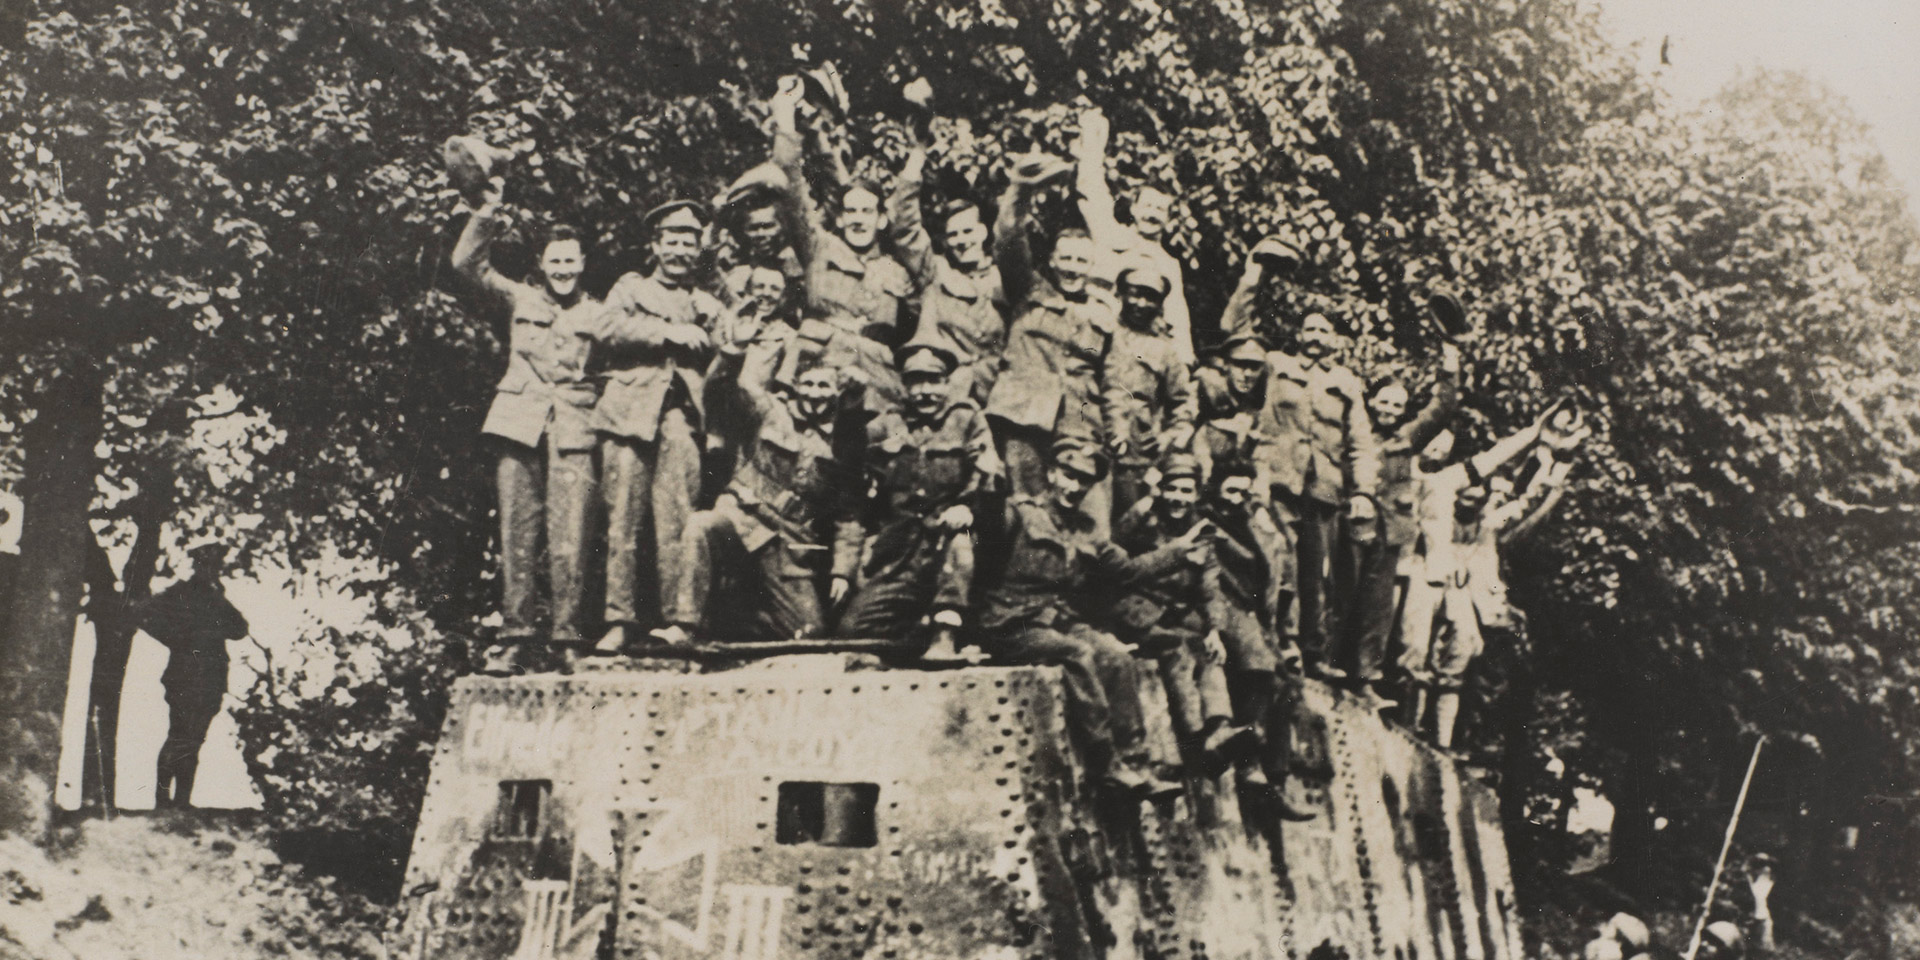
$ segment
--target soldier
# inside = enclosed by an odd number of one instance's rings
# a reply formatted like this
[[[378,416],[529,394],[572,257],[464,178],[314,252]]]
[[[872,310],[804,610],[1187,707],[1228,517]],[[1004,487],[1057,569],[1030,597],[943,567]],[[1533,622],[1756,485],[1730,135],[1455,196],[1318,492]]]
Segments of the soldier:
[[[1376,436],[1381,439],[1381,467],[1377,497],[1380,507],[1371,543],[1354,543],[1348,559],[1357,585],[1347,615],[1342,619],[1352,660],[1338,665],[1352,672],[1355,684],[1365,684],[1384,704],[1382,666],[1397,617],[1403,559],[1414,544],[1419,530],[1416,507],[1417,487],[1412,471],[1413,456],[1443,430],[1458,404],[1461,366],[1459,350],[1452,342],[1442,345],[1441,376],[1426,404],[1409,416],[1409,393],[1397,380],[1378,384],[1368,399],[1368,409]]]
[[[1253,739],[1253,729],[1232,724],[1234,712],[1225,674],[1227,655],[1219,626],[1228,621],[1218,562],[1210,553],[1200,565],[1183,565],[1140,583],[1115,603],[1116,637],[1157,658],[1168,699],[1170,711],[1183,748],[1200,769],[1236,756]],[[1148,554],[1200,525],[1200,466],[1190,454],[1173,454],[1161,464],[1157,492],[1133,504],[1115,524],[1115,543],[1133,556]]]
[[[593,332],[599,345],[597,365],[607,381],[592,424],[600,435],[609,543],[606,589],[606,619],[610,627],[593,651],[604,656],[620,653],[632,639],[630,629],[659,622],[657,606],[643,610],[641,577],[664,598],[671,575],[685,564],[679,547],[699,489],[704,372],[712,354],[711,334],[721,326],[726,309],[715,297],[693,286],[707,223],[706,209],[691,201],[673,201],[645,214],[656,269],[646,276],[628,272],[615,283]],[[650,553],[655,565],[649,574],[643,558]]]
[[[1241,781],[1281,819],[1300,821],[1313,819],[1313,813],[1292,805],[1284,793],[1292,758],[1292,721],[1299,698],[1300,653],[1293,644],[1281,642],[1280,620],[1290,601],[1288,572],[1274,568],[1274,562],[1292,563],[1290,544],[1259,497],[1255,469],[1247,460],[1227,460],[1215,469],[1203,511],[1213,530],[1212,547],[1219,574],[1220,605],[1213,609],[1214,626],[1219,632],[1227,656],[1226,673],[1236,723],[1254,729],[1260,744],[1256,762],[1241,766]]]
[[[1115,218],[1113,198],[1105,177],[1106,153],[1110,138],[1110,123],[1098,107],[1082,111],[1074,150],[1079,209],[1095,241],[1122,262],[1132,258],[1146,261],[1168,281],[1156,329],[1170,338],[1176,356],[1183,365],[1194,365],[1196,357],[1180,262],[1164,248],[1162,239],[1170,220],[1173,198],[1151,185],[1137,189],[1130,199],[1131,227],[1120,224]]]
[[[960,363],[952,379],[954,392],[985,408],[997,379],[1007,340],[1008,319],[1014,306],[1002,281],[1000,262],[1015,253],[1009,228],[994,230],[986,209],[963,194],[964,183],[948,185],[948,194],[929,225],[920,207],[930,135],[924,122],[915,125],[916,139],[889,204],[896,246],[919,294],[917,326],[909,342],[937,346],[953,354]],[[924,111],[932,93],[923,80],[908,86],[909,99]],[[1014,187],[1002,194],[997,208],[1001,224],[1012,220],[1004,213],[1013,205]]]
[[[753,269],[759,266],[780,271],[795,287],[805,280],[806,266],[791,240],[801,215],[795,204],[791,187],[778,165],[768,162],[752,168],[735,180],[717,201],[716,219],[732,242],[721,273],[722,293],[730,304],[740,304]]]
[[[710,376],[730,388],[752,431],[729,484],[712,509],[695,513],[685,528],[680,565],[664,572],[672,581],[668,612],[669,626],[653,633],[668,644],[684,643],[695,633],[708,633],[715,628],[709,597],[721,558],[745,558],[747,590],[741,592],[740,629],[751,639],[776,641],[821,635],[827,618],[820,582],[830,577],[828,601],[836,605],[846,598],[858,563],[862,536],[855,512],[864,489],[860,475],[862,435],[844,425],[846,405],[837,369],[817,363],[800,371],[791,394],[775,394],[771,369],[764,363],[744,366],[745,350],[733,344],[722,350]]]
[[[1162,330],[1163,305],[1171,290],[1167,279],[1151,264],[1139,260],[1121,269],[1115,286],[1120,299],[1119,323],[1114,333],[1104,375],[1113,414],[1109,442],[1114,460],[1113,495],[1119,511],[1148,497],[1145,473],[1163,456],[1188,450],[1194,438],[1197,406],[1190,373],[1173,340]]]
[[[1008,502],[1004,518],[1008,555],[1004,568],[984,592],[980,618],[983,650],[997,658],[1018,663],[1057,664],[1063,668],[1069,718],[1086,753],[1089,773],[1124,796],[1168,796],[1180,787],[1157,778],[1145,767],[1146,744],[1133,657],[1117,639],[1089,625],[1102,617],[1092,594],[1099,589],[1128,586],[1165,573],[1180,563],[1204,563],[1205,551],[1198,525],[1158,550],[1133,558],[1098,533],[1082,509],[1082,500],[1108,469],[1100,448],[1072,438],[1061,438],[1051,452],[1048,474],[1051,486],[1046,496],[1015,496]]]
[[[1270,374],[1267,363],[1269,350],[1255,334],[1245,332],[1232,334],[1216,349],[1213,361],[1195,371],[1194,380],[1198,424],[1193,449],[1210,476],[1217,469],[1231,463],[1251,463],[1258,438],[1259,420],[1264,411],[1267,384]]]
[[[1086,231],[1071,227],[1056,236],[1046,277],[1035,273],[1027,247],[1028,190],[1066,168],[1057,161],[1042,159],[1015,166],[1017,191],[1003,230],[1007,232],[1009,255],[1002,260],[1002,281],[1010,301],[1024,305],[1009,331],[1001,374],[985,408],[994,425],[1014,495],[1037,496],[1047,491],[1049,469],[1048,450],[1063,437],[1102,446],[1115,419],[1105,377],[1117,321],[1117,303],[1088,283],[1097,248]],[[1111,484],[1103,483],[1085,496],[1083,506],[1100,532],[1111,530]]]
[[[909,396],[903,408],[877,417],[868,427],[867,461],[877,488],[878,526],[860,588],[853,593],[839,625],[840,634],[857,637],[899,637],[926,619],[937,629],[930,656],[950,655],[970,597],[974,568],[973,518],[982,508],[981,497],[1001,483],[1002,473],[984,417],[970,399],[952,397],[950,379],[958,359],[937,347],[916,344],[901,351],[900,369]]]
[[[220,578],[227,551],[221,544],[196,545],[187,552],[192,562],[192,576],[134,607],[132,620],[169,650],[169,660],[161,678],[169,711],[168,733],[157,758],[155,808],[182,808],[190,806],[199,753],[211,722],[218,713],[228,686],[229,658],[225,642],[248,636],[249,624],[225,597]]]
[[[504,624],[482,667],[491,674],[518,671],[525,642],[536,637],[538,546],[544,524],[552,605],[550,636],[555,643],[572,644],[584,640],[584,565],[595,486],[594,439],[589,423],[596,397],[586,373],[592,334],[601,304],[578,287],[585,260],[579,233],[564,225],[552,227],[541,251],[539,285],[509,280],[492,268],[489,249],[505,225],[500,215],[501,181],[496,178],[485,189],[482,203],[469,220],[452,254],[452,266],[507,309],[511,318],[507,367],[481,431],[500,440],[496,473],[501,531],[499,554]]]

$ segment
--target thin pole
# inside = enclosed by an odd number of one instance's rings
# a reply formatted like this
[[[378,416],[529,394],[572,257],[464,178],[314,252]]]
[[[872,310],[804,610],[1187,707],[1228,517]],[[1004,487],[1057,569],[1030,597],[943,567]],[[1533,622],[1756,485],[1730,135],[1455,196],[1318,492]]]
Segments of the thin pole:
[[[107,775],[104,753],[104,741],[101,737],[97,707],[89,706],[89,718],[96,750],[94,757],[100,785],[100,795],[103,817],[109,821],[114,819],[112,810],[113,802],[111,782]]]
[[[1710,915],[1725,862],[1740,819],[1765,738],[1762,736],[1756,743],[1731,817],[1724,836],[1722,846],[1707,889],[1705,903],[1694,928],[1685,955],[1685,960],[1695,960]]]

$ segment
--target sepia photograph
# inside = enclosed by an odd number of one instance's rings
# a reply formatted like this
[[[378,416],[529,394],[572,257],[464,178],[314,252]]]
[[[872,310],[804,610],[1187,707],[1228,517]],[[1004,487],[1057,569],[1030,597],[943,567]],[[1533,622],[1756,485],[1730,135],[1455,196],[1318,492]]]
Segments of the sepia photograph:
[[[0,43],[0,960],[1920,960],[1920,218],[1920,9],[1902,0],[339,0],[3,0]]]

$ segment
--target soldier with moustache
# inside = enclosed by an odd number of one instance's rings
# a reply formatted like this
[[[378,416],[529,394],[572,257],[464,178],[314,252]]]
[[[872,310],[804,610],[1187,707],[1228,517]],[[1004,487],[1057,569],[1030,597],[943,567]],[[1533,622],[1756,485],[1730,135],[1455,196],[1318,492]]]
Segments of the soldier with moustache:
[[[525,644],[539,636],[541,599],[538,587],[542,535],[547,543],[546,571],[551,597],[548,635],[555,644],[572,645],[585,640],[585,565],[596,486],[592,417],[597,395],[586,370],[600,302],[579,287],[586,256],[579,232],[563,224],[550,228],[540,251],[537,283],[505,278],[491,263],[491,247],[507,226],[501,213],[503,179],[489,180],[450,257],[453,267],[509,317],[507,368],[497,387],[481,432],[497,440],[496,483],[501,530],[499,552],[503,624],[481,667],[486,673],[512,673],[524,668]]]
[[[850,637],[898,638],[925,623],[934,629],[929,656],[951,655],[970,600],[975,566],[974,521],[1004,479],[984,417],[972,400],[952,396],[950,377],[958,364],[952,354],[931,345],[910,345],[900,352],[900,370],[908,394],[905,404],[869,423],[866,453],[868,473],[878,494],[871,503],[876,531],[860,584],[849,600],[837,632]]]
[[[608,551],[605,618],[610,628],[593,649],[604,656],[620,653],[634,639],[633,630],[661,622],[657,602],[647,603],[647,594],[663,598],[672,572],[682,567],[681,540],[700,488],[705,369],[712,357],[712,334],[723,324],[727,308],[695,284],[708,218],[703,206],[684,200],[663,204],[644,215],[655,265],[650,274],[627,273],[615,283],[595,326],[596,368],[605,381],[604,393],[594,413],[593,426],[599,432],[608,530]]]

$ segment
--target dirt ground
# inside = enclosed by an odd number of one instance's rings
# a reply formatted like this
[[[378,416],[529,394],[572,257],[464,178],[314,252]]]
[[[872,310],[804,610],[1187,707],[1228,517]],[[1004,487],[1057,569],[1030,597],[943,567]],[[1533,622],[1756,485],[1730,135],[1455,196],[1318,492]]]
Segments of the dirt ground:
[[[0,839],[0,960],[250,960],[285,957],[384,958],[379,938],[384,911],[358,897],[336,892],[328,879],[307,880],[296,867],[285,865],[243,824],[202,820],[198,814],[172,814],[89,821],[64,830],[50,851],[18,838]]]

